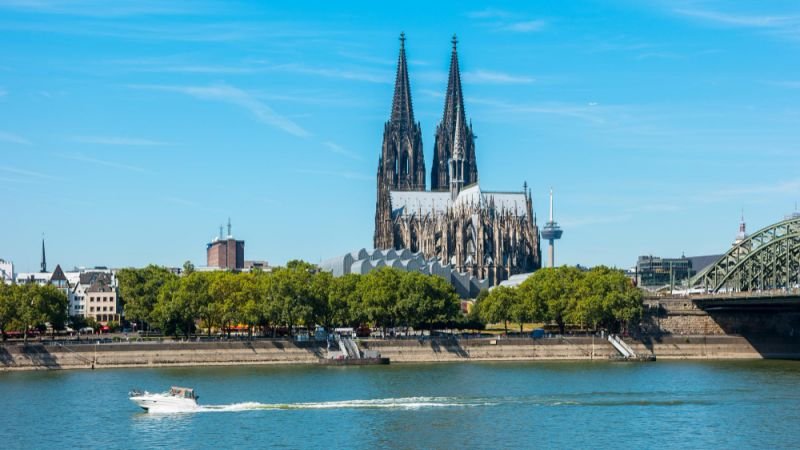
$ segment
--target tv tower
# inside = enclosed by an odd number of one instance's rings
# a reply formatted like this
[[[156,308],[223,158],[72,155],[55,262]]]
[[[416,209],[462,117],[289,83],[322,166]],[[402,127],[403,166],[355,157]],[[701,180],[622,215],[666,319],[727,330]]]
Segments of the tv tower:
[[[542,238],[549,241],[549,264],[552,269],[554,266],[554,241],[561,238],[563,231],[554,220],[553,215],[553,191],[551,187],[550,192],[550,209],[549,220],[543,228],[541,232]]]

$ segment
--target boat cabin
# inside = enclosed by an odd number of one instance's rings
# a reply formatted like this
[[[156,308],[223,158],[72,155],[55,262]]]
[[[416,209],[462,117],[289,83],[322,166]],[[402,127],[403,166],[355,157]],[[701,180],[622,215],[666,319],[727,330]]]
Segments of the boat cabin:
[[[196,400],[197,398],[195,394],[193,389],[189,388],[178,387],[172,386],[169,393],[173,397],[192,399]]]

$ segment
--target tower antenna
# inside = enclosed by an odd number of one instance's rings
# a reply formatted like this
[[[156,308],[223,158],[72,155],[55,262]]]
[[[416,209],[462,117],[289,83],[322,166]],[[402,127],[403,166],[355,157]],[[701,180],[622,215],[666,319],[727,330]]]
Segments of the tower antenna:
[[[227,225],[228,237],[230,238],[232,236],[231,231],[231,221],[229,216]]]
[[[554,241],[560,239],[563,233],[563,231],[554,220],[553,211],[553,191],[551,186],[550,193],[550,211],[549,220],[545,225],[541,233],[541,237],[549,241],[549,258],[550,268],[554,267]]]

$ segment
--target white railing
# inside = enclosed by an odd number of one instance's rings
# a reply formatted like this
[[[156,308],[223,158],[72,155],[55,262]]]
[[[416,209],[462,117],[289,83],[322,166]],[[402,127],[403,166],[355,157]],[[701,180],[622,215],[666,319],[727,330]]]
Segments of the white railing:
[[[621,355],[625,358],[635,358],[636,356],[635,352],[623,341],[619,337],[615,335],[609,335],[608,340]]]

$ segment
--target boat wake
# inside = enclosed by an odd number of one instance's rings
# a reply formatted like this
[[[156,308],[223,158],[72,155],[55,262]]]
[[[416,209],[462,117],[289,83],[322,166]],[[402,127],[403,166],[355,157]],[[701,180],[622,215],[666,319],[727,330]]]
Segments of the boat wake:
[[[353,400],[318,402],[286,403],[276,403],[272,404],[253,402],[248,402],[225,405],[209,405],[203,406],[196,412],[227,412],[261,410],[301,410],[350,409],[380,409],[413,410],[428,408],[443,408],[488,406],[490,403],[468,399],[451,397],[409,397],[405,398],[395,398],[364,400]]]
[[[238,412],[264,410],[284,411],[299,410],[333,410],[356,409],[391,410],[416,410],[440,408],[468,408],[510,406],[569,407],[625,407],[629,406],[652,407],[664,407],[690,405],[706,405],[711,403],[708,399],[687,398],[681,399],[663,399],[643,397],[639,398],[629,398],[623,393],[616,395],[587,396],[583,398],[576,398],[569,396],[543,397],[496,397],[492,398],[466,397],[413,397],[315,402],[277,403],[246,402],[223,405],[207,405],[183,409],[173,407],[168,410],[152,410],[151,413],[197,413],[220,412]]]

